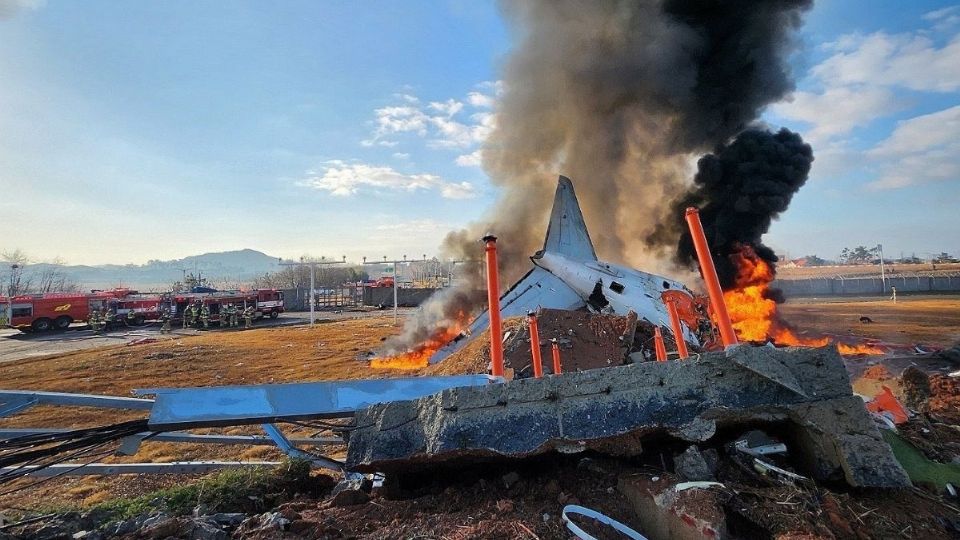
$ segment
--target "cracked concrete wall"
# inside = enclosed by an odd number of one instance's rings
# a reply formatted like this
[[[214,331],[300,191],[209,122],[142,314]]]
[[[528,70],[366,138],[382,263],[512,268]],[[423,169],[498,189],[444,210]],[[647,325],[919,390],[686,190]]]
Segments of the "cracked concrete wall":
[[[792,421],[802,432],[803,450],[812,454],[811,467],[818,478],[843,477],[852,486],[906,486],[910,482],[853,392],[841,358],[832,346],[818,349],[739,346],[724,352],[708,353],[695,360],[644,363],[534,379],[524,379],[481,387],[452,389],[417,400],[377,405],[358,412],[355,431],[349,435],[347,465],[356,470],[392,472],[462,459],[524,457],[551,451],[576,451],[590,448],[613,454],[637,455],[644,436],[662,432],[690,442],[707,441],[719,427],[759,421]]]

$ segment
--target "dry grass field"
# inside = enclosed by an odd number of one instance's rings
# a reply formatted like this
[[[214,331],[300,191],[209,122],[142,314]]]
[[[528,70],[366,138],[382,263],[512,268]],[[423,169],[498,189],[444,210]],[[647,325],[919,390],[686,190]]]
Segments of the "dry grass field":
[[[830,335],[847,335],[880,340],[889,343],[909,345],[920,344],[937,347],[948,347],[960,342],[960,296],[946,296],[937,298],[925,297],[919,298],[901,297],[896,304],[886,299],[869,300],[789,301],[779,308],[785,319],[801,332]],[[872,319],[872,323],[860,323],[860,316]]]

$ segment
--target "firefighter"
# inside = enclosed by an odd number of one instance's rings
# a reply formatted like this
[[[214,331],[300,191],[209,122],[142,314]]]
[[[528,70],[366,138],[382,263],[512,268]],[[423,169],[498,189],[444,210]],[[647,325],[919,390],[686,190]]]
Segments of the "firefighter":
[[[99,310],[95,309],[90,312],[88,320],[88,324],[93,332],[99,334],[101,330],[101,321],[100,314]]]
[[[191,310],[191,327],[199,327],[200,320],[200,316],[201,308],[200,310],[201,300],[197,299],[194,303]]]
[[[210,310],[208,304],[202,304],[200,310],[200,319],[202,323],[204,329],[208,329],[209,327]]]
[[[252,328],[252,323],[255,310],[253,306],[248,306],[243,312],[244,321],[246,329]]]
[[[230,327],[238,327],[238,318],[239,316],[238,307],[231,303],[229,305],[229,323]]]
[[[111,308],[103,307],[102,319],[103,329],[108,332],[116,319],[116,313],[115,308]]]
[[[186,305],[181,315],[182,319],[182,328],[184,329],[188,328],[189,324],[189,314],[192,308],[192,305]]]
[[[160,317],[162,324],[160,331],[161,334],[166,334],[172,332],[171,325],[171,314],[169,308],[165,307],[162,307],[160,313]]]
[[[129,326],[135,326],[137,317],[137,314],[134,308],[130,308],[126,315],[126,324]]]

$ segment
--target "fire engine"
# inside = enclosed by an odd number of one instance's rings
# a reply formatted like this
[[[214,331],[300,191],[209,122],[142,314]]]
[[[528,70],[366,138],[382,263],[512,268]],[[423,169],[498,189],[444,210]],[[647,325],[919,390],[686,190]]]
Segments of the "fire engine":
[[[7,326],[25,331],[65,330],[74,322],[83,322],[88,320],[91,311],[106,308],[115,314],[117,319],[129,324],[139,325],[147,320],[156,318],[161,297],[157,295],[146,295],[127,289],[115,289],[107,291],[33,294],[16,296],[12,298],[0,297],[0,327]],[[130,310],[134,312],[135,316],[129,317]]]
[[[174,319],[181,319],[184,312],[189,305],[199,302],[208,308],[210,315],[209,322],[220,322],[220,314],[223,307],[232,304],[241,310],[253,305],[255,309],[255,318],[259,319],[265,317],[276,318],[284,311],[283,292],[275,289],[258,289],[250,291],[219,291],[211,292],[179,293],[171,295],[169,302],[172,315]]]
[[[16,296],[11,299],[0,296],[0,327],[11,327],[26,332],[36,331],[65,330],[73,323],[87,321],[91,312],[105,308],[113,313],[118,323],[138,326],[148,321],[158,319],[162,307],[168,307],[174,317],[179,318],[188,304],[199,300],[210,308],[212,321],[219,321],[220,307],[232,302],[242,309],[250,305],[256,306],[256,318],[268,317],[275,318],[284,311],[283,292],[275,289],[264,289],[242,292],[143,294],[127,289],[114,289],[109,291],[33,294]]]

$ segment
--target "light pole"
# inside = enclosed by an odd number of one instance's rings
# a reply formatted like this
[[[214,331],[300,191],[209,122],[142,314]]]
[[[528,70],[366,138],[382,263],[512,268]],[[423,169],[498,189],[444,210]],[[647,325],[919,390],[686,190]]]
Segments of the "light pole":
[[[302,256],[299,263],[289,262],[290,263],[279,262],[278,265],[283,266],[309,266],[310,270],[310,290],[309,294],[310,314],[310,325],[315,324],[315,299],[314,295],[315,287],[315,270],[317,265],[345,264],[345,255],[341,261],[327,261],[322,256],[320,261],[315,260],[305,261]]]
[[[881,282],[881,289],[882,295],[885,295],[885,270],[882,244],[878,244],[877,248],[879,253],[880,260]]]
[[[7,317],[7,325],[12,325],[12,319],[14,288],[15,275],[20,266],[19,264],[14,263],[10,265],[11,271],[8,289],[6,313]]]
[[[393,292],[393,301],[394,325],[396,325],[398,321],[398,295],[397,264],[400,263],[407,263],[407,257],[405,254],[402,260],[387,260],[387,256],[384,256],[382,261],[367,262],[365,257],[364,260],[364,264],[392,264]]]

